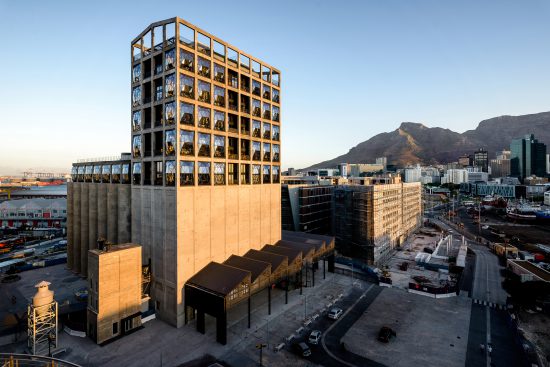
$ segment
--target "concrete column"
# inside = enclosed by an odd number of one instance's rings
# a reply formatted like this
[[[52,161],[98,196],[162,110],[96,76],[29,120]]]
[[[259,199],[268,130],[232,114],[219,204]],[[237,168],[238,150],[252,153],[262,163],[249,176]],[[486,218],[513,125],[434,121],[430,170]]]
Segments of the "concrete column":
[[[102,184],[98,185],[97,198],[98,207],[97,212],[98,230],[97,228],[97,237],[107,239],[107,217],[108,219],[107,212],[107,188],[110,184]]]
[[[90,183],[83,183],[81,191],[81,243],[80,262],[80,275],[87,277],[87,261],[89,245],[88,240],[89,242],[89,189]]]
[[[131,241],[131,189],[130,185],[118,185],[118,243],[126,243]]]
[[[118,224],[118,187],[122,185],[113,184],[115,185],[108,185],[107,192],[107,241],[112,242],[110,243],[118,244],[118,229],[117,231]]]
[[[73,213],[73,192],[72,194],[73,187],[73,183],[68,183],[67,186],[67,268],[72,270],[73,266],[73,224],[74,220]]]
[[[72,270],[77,273],[79,273],[81,268],[81,203],[81,191],[83,183],[73,183],[73,239],[73,265]]]
[[[97,237],[98,227],[98,186],[105,185],[98,183],[92,183],[89,187],[89,240],[88,238],[89,249],[93,249],[97,248]]]

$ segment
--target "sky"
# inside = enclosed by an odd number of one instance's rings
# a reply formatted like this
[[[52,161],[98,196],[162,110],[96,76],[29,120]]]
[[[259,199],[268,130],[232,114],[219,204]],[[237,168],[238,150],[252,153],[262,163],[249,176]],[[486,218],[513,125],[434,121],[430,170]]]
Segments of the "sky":
[[[550,111],[550,0],[510,1],[506,0],[466,1],[419,0],[296,1],[139,1],[54,1],[0,0],[0,32],[3,42],[0,64],[0,174],[21,174],[24,170],[67,172],[76,159],[111,156],[130,151],[130,41],[152,22],[178,16],[281,70],[282,165],[284,169],[305,167],[345,153],[353,146],[379,133],[395,130],[403,121],[419,122],[431,127],[439,126],[460,132],[475,128],[481,120],[502,115],[517,115]]]

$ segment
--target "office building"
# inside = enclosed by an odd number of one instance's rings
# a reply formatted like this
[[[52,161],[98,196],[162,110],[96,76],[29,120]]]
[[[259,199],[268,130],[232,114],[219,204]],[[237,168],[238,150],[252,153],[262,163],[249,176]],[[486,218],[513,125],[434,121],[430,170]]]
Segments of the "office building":
[[[297,231],[326,235],[331,234],[331,221],[332,215],[331,208],[334,186],[330,185],[308,184],[282,184],[281,190],[282,230]]]
[[[484,172],[488,172],[488,165],[489,161],[488,156],[488,152],[485,150],[480,148],[479,150],[475,151],[473,155],[473,159],[474,167],[477,167],[479,171]]]
[[[511,155],[511,176],[516,177],[522,180],[526,177],[533,175],[538,176],[544,176],[546,172],[546,145],[540,142],[531,134],[518,139],[513,139],[510,147]]]
[[[446,173],[442,176],[441,180],[441,184],[451,183],[454,184],[458,185],[462,183],[468,182],[468,176],[469,172],[465,169],[448,169]]]
[[[490,175],[492,178],[505,177],[510,175],[510,159],[502,159],[496,158],[498,159],[494,159],[490,160]]]
[[[468,172],[468,177],[467,182],[473,183],[476,182],[487,182],[489,179],[489,174],[486,172]]]
[[[511,156],[511,151],[509,150],[501,150],[503,151],[498,151],[496,154],[496,159],[503,160],[509,160]]]

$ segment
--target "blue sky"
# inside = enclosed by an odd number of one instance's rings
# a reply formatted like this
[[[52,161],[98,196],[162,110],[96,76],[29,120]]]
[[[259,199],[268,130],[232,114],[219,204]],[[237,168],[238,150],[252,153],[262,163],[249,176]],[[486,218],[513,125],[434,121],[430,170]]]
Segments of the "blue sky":
[[[474,128],[480,120],[506,114],[516,115],[550,110],[550,2],[545,0],[507,1],[425,1],[248,1],[50,1],[0,0],[0,31],[4,44],[0,64],[0,174],[15,174],[27,169],[68,170],[71,162],[79,158],[114,155],[130,149],[130,41],[153,21],[179,16],[282,70],[282,147],[283,167],[303,167],[345,153],[350,148],[376,134],[396,129],[402,121],[420,122],[428,126],[440,126],[460,132]]]

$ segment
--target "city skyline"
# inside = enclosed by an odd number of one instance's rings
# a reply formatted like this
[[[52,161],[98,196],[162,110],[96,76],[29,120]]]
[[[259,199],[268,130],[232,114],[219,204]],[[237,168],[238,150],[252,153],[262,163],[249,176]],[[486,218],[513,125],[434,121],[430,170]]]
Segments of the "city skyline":
[[[369,3],[350,2],[349,6],[335,9],[323,2],[293,5],[289,1],[268,12],[244,2],[228,8],[219,2],[208,12],[192,4],[168,7],[166,1],[153,9],[132,2],[136,11],[128,18],[128,4],[110,5],[108,14],[99,6],[61,2],[45,5],[38,2],[10,3],[3,1],[0,5],[0,29],[11,38],[25,41],[10,44],[12,57],[1,59],[0,67],[11,72],[3,74],[0,95],[5,104],[2,119],[4,140],[0,146],[0,154],[5,158],[0,165],[0,174],[19,174],[29,168],[42,168],[68,172],[73,160],[92,157],[99,149],[109,155],[130,151],[130,140],[120,144],[128,135],[130,118],[128,45],[136,27],[145,27],[155,20],[183,16],[201,28],[208,29],[240,48],[256,50],[257,56],[281,69],[285,127],[281,133],[286,146],[281,167],[304,167],[344,153],[354,145],[374,135],[397,128],[402,121],[420,122],[428,126],[439,126],[461,132],[472,128],[483,119],[506,114],[515,115],[547,111],[550,53],[543,43],[550,31],[550,26],[544,22],[550,6],[542,1],[531,3],[529,8],[511,2],[478,4],[471,2],[449,7],[425,0],[412,6],[398,1],[391,8]],[[263,19],[257,24],[274,24],[252,33],[248,20]],[[24,155],[14,154],[22,145],[27,149]],[[20,98],[34,90],[36,98]],[[346,78],[346,69],[355,77]]]

